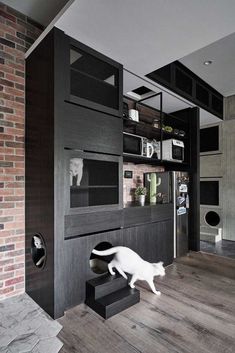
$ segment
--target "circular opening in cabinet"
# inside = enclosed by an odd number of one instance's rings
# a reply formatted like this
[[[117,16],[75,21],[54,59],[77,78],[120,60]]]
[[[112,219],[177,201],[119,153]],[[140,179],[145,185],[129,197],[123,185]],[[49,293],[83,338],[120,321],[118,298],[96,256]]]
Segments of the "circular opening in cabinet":
[[[214,211],[211,211],[207,212],[205,216],[205,220],[208,225],[213,227],[217,226],[220,222],[220,216]]]
[[[90,267],[93,272],[97,274],[103,274],[107,272],[108,272],[108,263],[112,260],[114,255],[102,256],[91,253],[90,260]],[[111,243],[107,242],[102,242],[97,245],[96,245],[94,249],[97,250],[101,251],[106,250],[112,248],[112,247]]]
[[[44,239],[42,235],[38,233],[32,237],[31,244],[31,253],[33,262],[36,267],[41,269],[44,268],[46,261],[46,248]]]

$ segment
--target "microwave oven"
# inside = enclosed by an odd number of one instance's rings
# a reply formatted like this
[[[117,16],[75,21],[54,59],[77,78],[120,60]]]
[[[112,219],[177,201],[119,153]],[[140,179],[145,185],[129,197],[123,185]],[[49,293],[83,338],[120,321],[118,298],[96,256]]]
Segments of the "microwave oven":
[[[183,162],[184,160],[184,142],[179,140],[173,139],[162,140],[162,159],[164,160],[176,162]]]
[[[123,133],[123,152],[127,154],[135,155],[136,156],[140,156],[144,157],[151,158],[154,152],[154,149],[152,143],[145,137],[127,133]]]

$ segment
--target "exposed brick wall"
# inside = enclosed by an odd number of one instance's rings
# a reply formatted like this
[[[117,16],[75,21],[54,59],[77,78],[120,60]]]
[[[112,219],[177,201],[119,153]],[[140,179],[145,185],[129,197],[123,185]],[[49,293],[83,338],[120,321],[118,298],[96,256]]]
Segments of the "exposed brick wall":
[[[130,178],[124,178],[123,187],[123,201],[124,205],[129,202],[134,202],[135,200],[135,189],[139,186],[143,186],[144,178],[144,173],[153,172],[164,172],[164,167],[160,166],[153,166],[145,164],[140,164],[136,165],[132,163],[123,163],[123,172],[126,171],[132,171],[133,175],[133,178],[129,179]]]
[[[28,49],[41,33],[42,27],[30,19],[11,8],[8,7],[0,2],[0,300],[10,296],[18,294],[24,291],[24,279],[25,275],[24,262],[25,235],[24,230],[25,226],[24,221],[24,134],[25,110],[25,68],[24,53]]]

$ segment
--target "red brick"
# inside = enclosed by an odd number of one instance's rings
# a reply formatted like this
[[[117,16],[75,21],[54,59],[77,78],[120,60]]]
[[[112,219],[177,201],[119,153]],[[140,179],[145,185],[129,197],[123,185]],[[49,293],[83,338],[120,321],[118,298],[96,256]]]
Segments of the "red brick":
[[[21,276],[25,276],[25,269],[23,268],[15,271],[15,276],[18,276],[16,277]],[[24,281],[21,282],[23,283],[19,283],[17,288],[23,288],[24,286]]]
[[[18,250],[14,251],[10,251],[5,253],[5,258],[7,257],[11,258],[13,257],[22,256],[24,254],[24,250]],[[16,263],[16,259],[15,257],[15,261]]]
[[[14,208],[15,204],[14,206],[14,203],[6,202],[1,202],[0,204],[0,208]],[[1,233],[0,235],[1,237]]]
[[[14,277],[14,272],[13,271],[11,272],[5,273],[1,273],[0,276],[0,280],[6,280],[10,279]]]
[[[16,250],[21,249],[23,249],[24,251],[25,247],[25,242],[24,241],[22,242],[18,242],[15,244],[15,248]]]
[[[7,155],[12,154],[14,151],[14,149],[12,148],[0,147],[0,154]]]
[[[23,262],[24,264],[25,260],[25,255],[24,254],[15,258],[15,263],[18,263]]]
[[[21,236],[15,236],[6,238],[5,241],[6,244],[11,243],[15,243],[24,241],[25,237],[24,235],[19,235]]]
[[[1,134],[0,132],[0,138],[1,140],[10,141],[14,140],[14,136],[7,134]]]
[[[5,101],[5,103],[6,107],[15,109],[15,114],[18,111],[24,111],[24,105],[21,103],[16,102],[14,101],[10,101],[9,100]]]
[[[14,235],[14,231],[12,230],[4,231],[6,230],[0,232],[0,237],[3,238],[4,238]]]
[[[19,196],[13,195],[15,196],[4,196],[4,201],[8,202],[11,201],[16,201],[14,202],[20,201],[24,201],[24,196]]]
[[[16,122],[24,123],[24,116],[22,113],[23,116],[19,116],[6,114],[6,115],[5,117],[7,121]]]
[[[3,64],[5,65],[1,64],[0,65],[0,70],[4,72],[14,74],[14,68],[7,66],[9,65]]]
[[[6,287],[9,286],[13,285],[17,283],[20,283],[24,281],[24,276],[21,276],[5,281],[5,285]]]
[[[14,82],[15,82],[23,84],[25,83],[25,80],[23,78],[16,75],[14,75],[6,73],[6,79],[11,81]]]
[[[0,189],[0,195],[3,196],[10,195],[14,195],[14,189]]]
[[[24,162],[15,162],[15,167],[18,168],[22,168],[23,169],[25,165]]]
[[[15,24],[16,22],[16,17],[12,15],[11,15],[8,13],[2,10],[0,10],[0,16],[2,16],[8,20],[13,21]]]
[[[12,68],[13,68],[20,71],[24,71],[25,70],[23,65],[18,64],[9,62],[8,65],[9,66]]]
[[[23,156],[9,155],[9,154],[5,156],[5,160],[8,161],[14,161],[12,162],[17,161],[24,161],[24,157]]]
[[[4,272],[13,271],[17,269],[21,269],[25,266],[24,265],[23,263],[19,263],[17,264],[9,265],[4,267]]]
[[[23,147],[22,149],[18,148],[17,150],[16,148],[15,154],[17,155],[24,156],[25,155]]]
[[[11,27],[6,25],[7,24],[2,23],[0,24],[1,26],[1,30],[5,32],[6,33],[8,33],[14,36],[15,34],[16,36],[16,31],[15,29]]]
[[[14,273],[14,277],[6,279],[0,283],[0,299],[24,292],[24,266],[25,258],[24,254],[25,240],[24,207],[24,174],[25,170],[24,161],[25,99],[25,67],[24,52],[41,32],[34,23],[29,21],[25,16],[10,8],[0,3],[0,8],[6,14],[0,18],[0,36],[2,40],[0,47],[2,59],[0,61],[0,172],[0,192],[3,190],[0,200],[0,216],[5,229],[0,232],[0,242],[2,249],[8,246],[14,245],[14,250],[7,249],[0,253],[0,270],[6,270],[0,274]]]
[[[11,21],[7,20],[6,21],[6,25],[10,26],[11,27],[20,32],[25,33],[26,31],[26,29],[22,26]]]
[[[1,260],[0,263],[0,268],[7,265],[13,264],[14,260],[12,259],[8,259],[4,260]]]
[[[9,54],[13,56],[14,57],[16,58],[14,59],[20,58],[24,58],[24,53],[22,51],[15,49],[17,48],[8,47],[10,46],[5,46],[4,52]]]
[[[3,211],[3,215],[24,215],[24,210],[20,209],[4,209]]]
[[[13,181],[14,180],[14,176],[4,175],[0,175],[0,182],[9,181]]]
[[[10,287],[8,287],[6,288],[0,289],[0,295],[3,295],[14,291],[14,286]]]
[[[15,285],[16,293],[18,292],[17,290],[20,289],[22,290],[20,291],[19,292],[20,294],[25,288],[25,284],[23,283],[19,283]],[[24,270],[21,270],[23,274],[24,274]]]

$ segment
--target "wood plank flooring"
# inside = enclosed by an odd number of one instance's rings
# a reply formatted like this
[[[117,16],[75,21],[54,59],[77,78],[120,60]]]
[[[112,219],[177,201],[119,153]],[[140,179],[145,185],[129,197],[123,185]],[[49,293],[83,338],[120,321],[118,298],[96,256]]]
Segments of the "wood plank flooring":
[[[165,277],[157,280],[156,286],[163,294],[159,297],[154,295],[143,282],[138,287],[141,291],[141,299],[140,303],[105,321],[84,304],[67,311],[64,317],[58,320],[64,326],[58,337],[64,344],[61,353],[165,353],[235,353],[235,260],[228,259],[212,255],[191,252],[189,256],[178,259],[175,263],[167,268]]]

